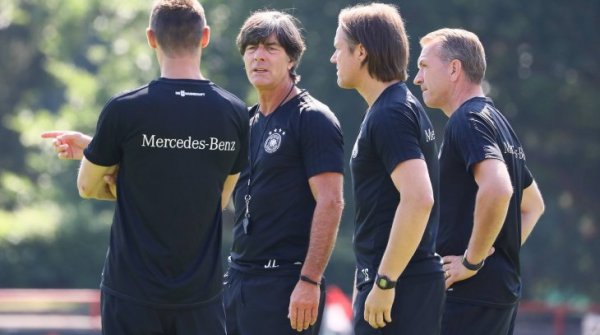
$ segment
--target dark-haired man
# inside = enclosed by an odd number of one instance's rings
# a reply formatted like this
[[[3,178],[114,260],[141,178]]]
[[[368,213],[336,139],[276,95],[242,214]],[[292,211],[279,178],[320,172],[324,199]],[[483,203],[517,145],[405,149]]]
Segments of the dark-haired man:
[[[225,301],[228,335],[296,334],[318,334],[323,309],[325,289],[323,275],[334,245],[343,205],[342,185],[343,181],[343,141],[339,122],[329,108],[295,85],[299,79],[296,71],[305,47],[296,19],[288,14],[276,11],[259,11],[251,15],[244,23],[237,38],[237,43],[243,58],[248,79],[258,93],[259,103],[251,108],[249,162],[243,171],[234,192],[235,212],[234,238],[231,253],[229,269],[225,279]]]
[[[72,159],[83,158],[78,178],[78,188],[82,197],[117,200],[108,251],[102,277],[102,334],[225,334],[224,309],[222,303],[221,208],[228,200],[239,174],[247,159],[248,117],[244,104],[233,95],[205,79],[199,70],[202,50],[209,42],[209,31],[202,6],[196,0],[159,0],[153,4],[147,36],[149,45],[156,51],[162,77],[140,88],[113,97],[105,106],[99,118],[94,139],[72,132],[49,132],[42,137],[54,137],[59,157]],[[117,195],[103,177],[113,174],[118,168]]]
[[[356,206],[354,244],[356,263],[354,311],[354,330],[356,335],[373,334],[423,334],[432,335],[439,334],[444,297],[444,281],[439,257],[435,253],[435,239],[438,223],[437,187],[438,177],[437,151],[433,128],[422,106],[406,87],[409,47],[403,21],[397,9],[391,5],[376,3],[345,8],[340,12],[331,62],[336,64],[338,85],[343,88],[357,90],[369,107],[364,118],[352,152],[350,164]]]

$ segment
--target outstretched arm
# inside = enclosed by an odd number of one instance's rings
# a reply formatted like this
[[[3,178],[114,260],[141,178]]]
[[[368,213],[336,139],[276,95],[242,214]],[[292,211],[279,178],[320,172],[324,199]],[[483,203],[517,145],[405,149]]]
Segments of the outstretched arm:
[[[53,139],[54,150],[60,159],[73,160],[81,160],[83,157],[83,150],[88,146],[92,139],[92,137],[76,131],[49,131],[41,134],[41,137],[47,139]]]

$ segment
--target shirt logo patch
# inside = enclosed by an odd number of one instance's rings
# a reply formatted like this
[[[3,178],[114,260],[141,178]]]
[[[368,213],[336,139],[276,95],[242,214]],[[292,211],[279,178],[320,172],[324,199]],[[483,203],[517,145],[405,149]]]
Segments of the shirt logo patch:
[[[190,92],[183,90],[179,90],[181,91],[175,91],[175,95],[182,96],[180,97],[193,96],[198,96],[202,97],[205,96],[205,93],[194,92]]]
[[[280,148],[283,137],[285,135],[285,131],[281,129],[273,129],[275,130],[269,132],[269,135],[265,141],[264,146],[265,151],[270,154],[275,152]]]
[[[433,129],[430,128],[424,131],[426,142],[430,142],[434,140],[435,140],[435,133]]]

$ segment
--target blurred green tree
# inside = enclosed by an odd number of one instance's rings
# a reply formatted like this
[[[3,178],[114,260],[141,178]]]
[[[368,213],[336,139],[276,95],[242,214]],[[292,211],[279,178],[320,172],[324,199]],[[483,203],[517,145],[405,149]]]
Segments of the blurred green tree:
[[[149,2],[142,0],[121,1],[35,0],[0,0],[0,83],[0,287],[96,287],[105,252],[113,208],[112,203],[80,201],[75,188],[77,163],[56,160],[49,144],[38,138],[41,131],[53,129],[76,129],[92,134],[100,109],[111,96],[123,90],[142,85],[159,74],[155,59],[145,40]],[[443,27],[462,27],[477,32],[486,48],[488,60],[486,88],[500,109],[511,121],[525,144],[529,164],[545,196],[547,211],[523,250],[523,274],[526,298],[575,303],[600,300],[600,242],[600,211],[595,186],[599,185],[600,151],[600,99],[597,93],[600,83],[599,2],[594,0],[550,1],[535,0],[527,1],[424,0],[420,1],[397,1],[411,37],[410,73],[414,75],[419,51],[418,39],[429,31]],[[276,1],[252,0],[203,0],[213,38],[203,57],[203,74],[253,105],[257,98],[245,77],[240,54],[234,42],[240,26],[251,11],[264,8],[286,10],[299,18],[303,25],[308,47],[299,69],[302,79],[300,85],[330,106],[339,117],[345,134],[347,159],[366,106],[355,92],[338,89],[334,67],[329,61],[339,10],[355,1],[282,0]],[[346,207],[336,249],[327,272],[328,282],[335,282],[349,292],[352,284],[353,256],[351,246],[354,208],[348,172],[346,178]],[[439,110],[430,110],[440,140],[446,120]],[[230,239],[231,215],[228,211],[224,236],[226,249]],[[416,95],[419,89],[409,84]]]

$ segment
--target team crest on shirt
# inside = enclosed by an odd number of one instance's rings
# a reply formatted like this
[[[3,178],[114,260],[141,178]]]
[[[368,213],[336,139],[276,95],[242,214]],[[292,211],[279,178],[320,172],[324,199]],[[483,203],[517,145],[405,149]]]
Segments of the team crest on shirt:
[[[286,134],[285,131],[280,128],[277,128],[272,131],[270,131],[268,136],[264,144],[264,148],[267,153],[273,153],[277,151],[280,147],[283,139],[283,136]]]

